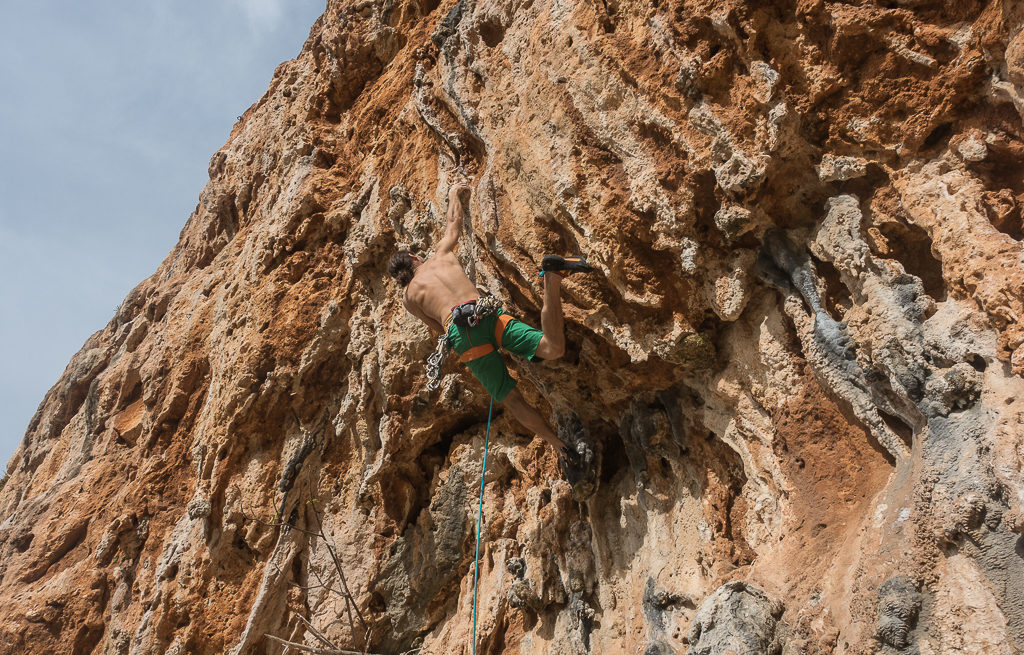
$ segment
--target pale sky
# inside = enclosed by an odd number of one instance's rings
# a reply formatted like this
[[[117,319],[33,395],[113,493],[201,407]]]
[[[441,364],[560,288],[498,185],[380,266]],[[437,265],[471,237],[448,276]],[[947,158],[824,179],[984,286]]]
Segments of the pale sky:
[[[33,413],[73,356],[93,332],[103,328],[127,293],[154,270],[172,248],[207,179],[209,157],[223,145],[236,118],[263,94],[278,63],[298,55],[311,27],[324,8],[325,0],[35,0],[0,3],[0,475],[21,439]]]

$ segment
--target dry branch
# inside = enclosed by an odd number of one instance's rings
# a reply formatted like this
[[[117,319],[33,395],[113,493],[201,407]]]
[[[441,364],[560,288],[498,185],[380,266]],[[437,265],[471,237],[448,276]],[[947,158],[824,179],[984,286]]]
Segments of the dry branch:
[[[337,650],[337,647],[325,636],[310,623],[307,619],[295,611],[294,614],[307,628],[315,637],[331,649]]]
[[[299,650],[317,655],[380,655],[364,651],[357,651],[338,649],[330,649],[315,647],[288,641],[270,634],[264,634],[266,638],[279,643]]]

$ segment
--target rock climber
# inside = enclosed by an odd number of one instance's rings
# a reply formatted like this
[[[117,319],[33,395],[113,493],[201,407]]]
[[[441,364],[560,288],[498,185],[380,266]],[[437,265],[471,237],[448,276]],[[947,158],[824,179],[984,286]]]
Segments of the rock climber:
[[[466,183],[456,183],[449,191],[445,233],[433,255],[425,259],[406,250],[395,251],[390,261],[388,272],[405,289],[404,303],[409,312],[423,320],[434,333],[447,335],[448,343],[497,403],[501,403],[522,425],[573,461],[576,457],[554,433],[539,413],[525,402],[497,349],[499,347],[531,360],[560,358],[565,350],[564,324],[560,297],[562,276],[592,270],[583,257],[545,256],[542,261],[544,288],[540,330],[500,312],[478,317],[477,304],[485,301],[467,276],[455,255],[460,236],[464,204],[469,198],[470,188]]]

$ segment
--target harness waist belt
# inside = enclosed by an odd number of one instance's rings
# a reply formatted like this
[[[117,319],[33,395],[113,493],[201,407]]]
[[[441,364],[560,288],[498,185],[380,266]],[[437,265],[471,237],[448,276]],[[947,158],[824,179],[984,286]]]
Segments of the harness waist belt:
[[[459,308],[465,308],[467,314],[473,313],[478,298],[468,300],[453,306],[446,318],[443,324],[446,332],[451,323],[456,322],[456,318],[464,312]],[[457,323],[462,327],[466,327],[461,321]]]

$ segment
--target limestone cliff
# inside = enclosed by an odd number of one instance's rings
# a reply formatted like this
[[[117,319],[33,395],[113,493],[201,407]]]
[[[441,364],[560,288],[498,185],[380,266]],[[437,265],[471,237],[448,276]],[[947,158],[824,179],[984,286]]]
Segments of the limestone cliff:
[[[535,325],[539,319],[538,261],[545,252],[585,252],[599,272],[565,283],[568,354],[558,362],[514,364],[524,394],[557,424],[578,414],[600,459],[598,491],[576,503],[552,453],[498,411],[492,436],[485,492],[478,642],[480,653],[993,653],[1024,653],[1024,271],[1021,212],[1024,201],[1024,6],[1012,0],[764,0],[330,0],[298,58],[280,65],[264,98],[246,111],[210,164],[210,180],[166,261],[128,295],[108,325],[89,339],[39,406],[0,490],[0,653],[151,654],[284,652],[274,637],[316,648],[389,653],[469,653],[472,599],[473,531],[488,400],[480,385],[452,361],[440,390],[428,393],[423,366],[434,339],[406,310],[384,267],[398,244],[429,253],[441,234],[447,188],[463,174],[475,180],[460,255],[477,286]]]

